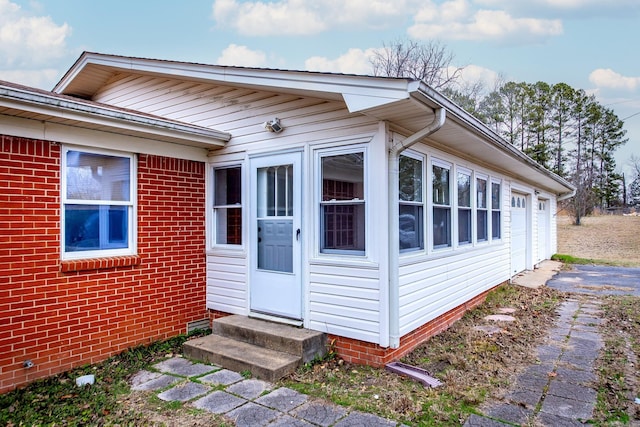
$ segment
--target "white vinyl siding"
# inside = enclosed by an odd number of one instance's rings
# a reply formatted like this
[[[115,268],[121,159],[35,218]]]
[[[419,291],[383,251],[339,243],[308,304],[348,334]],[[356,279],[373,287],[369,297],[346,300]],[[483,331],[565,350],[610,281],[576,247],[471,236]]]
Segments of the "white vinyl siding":
[[[207,281],[206,304],[206,308],[234,314],[247,315],[247,263],[246,256],[241,253],[221,256],[211,255],[207,255]]]
[[[343,266],[328,263],[314,262],[309,267],[310,272],[309,295],[309,308],[310,314],[309,327],[313,329],[350,338],[371,342],[380,342],[380,277],[378,267],[374,265],[363,266],[356,268],[347,265]]]

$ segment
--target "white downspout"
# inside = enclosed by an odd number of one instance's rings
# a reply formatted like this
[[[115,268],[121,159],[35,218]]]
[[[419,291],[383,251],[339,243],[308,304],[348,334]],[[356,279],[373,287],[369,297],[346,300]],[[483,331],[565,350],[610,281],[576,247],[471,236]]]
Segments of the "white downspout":
[[[388,253],[389,259],[389,320],[390,348],[398,348],[400,344],[399,301],[399,213],[398,205],[399,195],[399,154],[421,140],[439,130],[444,124],[446,116],[446,110],[442,107],[435,110],[434,120],[426,127],[400,142],[392,142],[388,157],[388,187],[389,191],[388,212],[389,224],[388,222],[389,238]]]

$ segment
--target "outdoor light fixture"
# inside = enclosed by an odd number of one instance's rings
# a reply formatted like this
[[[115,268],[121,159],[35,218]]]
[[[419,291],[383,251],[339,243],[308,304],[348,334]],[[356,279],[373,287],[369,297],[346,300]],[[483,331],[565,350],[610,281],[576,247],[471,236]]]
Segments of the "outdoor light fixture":
[[[280,132],[284,129],[280,122],[279,118],[275,118],[271,120],[264,123],[264,127],[267,131],[275,133],[279,133]]]

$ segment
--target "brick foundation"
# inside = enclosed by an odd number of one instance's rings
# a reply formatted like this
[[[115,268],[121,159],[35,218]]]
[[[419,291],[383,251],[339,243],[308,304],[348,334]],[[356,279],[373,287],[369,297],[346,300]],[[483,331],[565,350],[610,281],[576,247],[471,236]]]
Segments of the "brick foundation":
[[[339,357],[350,363],[367,365],[377,367],[382,367],[387,364],[402,357],[430,338],[447,329],[467,312],[483,302],[490,291],[485,291],[467,302],[457,307],[401,337],[399,347],[395,349],[382,347],[376,344],[348,338],[333,335],[329,335],[329,340],[332,344]]]
[[[0,135],[0,284],[0,394],[34,380],[61,372],[83,364],[98,362],[129,347],[162,339],[186,332],[186,323],[209,317],[205,306],[206,280],[205,235],[205,163],[148,155],[139,155],[137,184],[138,254],[134,256],[61,262],[60,201],[60,146],[51,142]],[[36,365],[30,369],[23,368],[23,362],[28,359]]]

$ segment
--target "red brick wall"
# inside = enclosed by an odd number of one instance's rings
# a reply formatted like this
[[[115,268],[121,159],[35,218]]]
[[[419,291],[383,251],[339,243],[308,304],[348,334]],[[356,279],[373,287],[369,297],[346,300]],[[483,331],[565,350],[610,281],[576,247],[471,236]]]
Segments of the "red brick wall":
[[[457,307],[401,337],[399,347],[395,349],[382,347],[376,344],[348,338],[330,335],[329,340],[332,344],[339,357],[350,363],[361,364],[377,367],[381,367],[395,360],[399,360],[405,355],[430,338],[447,329],[467,312],[483,302],[490,291],[486,291],[467,302]]]
[[[0,394],[33,380],[67,370],[78,365],[100,361],[131,346],[166,338],[186,331],[186,323],[209,317],[205,305],[206,280],[205,253],[205,167],[203,163],[140,154],[138,161],[138,256],[109,258],[86,261],[60,262],[60,146],[49,142],[0,135]],[[28,359],[36,365],[30,369],[23,368],[23,362]]]

